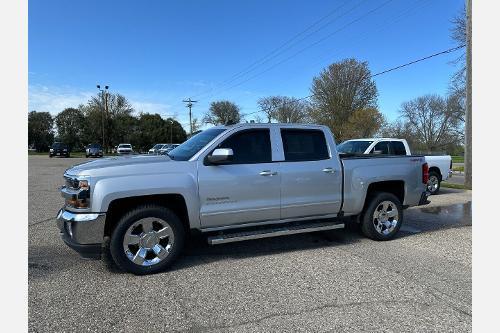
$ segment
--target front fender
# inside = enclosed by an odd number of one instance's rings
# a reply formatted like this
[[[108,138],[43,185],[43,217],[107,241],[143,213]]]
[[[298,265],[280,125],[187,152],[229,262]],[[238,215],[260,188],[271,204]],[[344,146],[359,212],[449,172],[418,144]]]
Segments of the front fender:
[[[197,192],[197,184],[193,175],[182,173],[170,173],[164,174],[129,175],[123,176],[109,177],[97,180],[94,186],[92,197],[92,212],[107,212],[111,202],[117,199],[140,196],[166,194],[177,194],[182,195],[186,203],[191,228],[200,228],[199,211],[199,202]]]

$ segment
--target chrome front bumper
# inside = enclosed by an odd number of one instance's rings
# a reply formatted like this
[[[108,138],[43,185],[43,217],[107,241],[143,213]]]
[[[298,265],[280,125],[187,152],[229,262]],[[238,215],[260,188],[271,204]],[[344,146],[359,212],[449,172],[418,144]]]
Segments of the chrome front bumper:
[[[78,252],[84,257],[91,258],[96,258],[103,242],[105,221],[105,213],[74,213],[61,208],[56,219],[58,227],[61,233],[62,238],[66,244]],[[86,255],[90,253],[92,255]]]

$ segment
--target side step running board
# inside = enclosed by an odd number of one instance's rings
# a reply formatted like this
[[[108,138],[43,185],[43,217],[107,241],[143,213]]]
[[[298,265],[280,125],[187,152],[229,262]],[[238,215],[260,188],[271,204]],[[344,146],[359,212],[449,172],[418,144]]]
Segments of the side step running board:
[[[222,234],[220,234],[208,237],[208,243],[211,245],[227,243],[248,240],[295,234],[335,229],[344,228],[344,223],[318,222],[309,222],[299,225],[279,226],[275,226],[264,229],[242,231]]]

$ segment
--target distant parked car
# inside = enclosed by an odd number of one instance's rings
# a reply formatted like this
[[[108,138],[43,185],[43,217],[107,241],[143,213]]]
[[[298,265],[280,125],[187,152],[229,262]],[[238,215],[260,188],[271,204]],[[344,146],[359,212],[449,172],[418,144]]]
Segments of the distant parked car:
[[[160,144],[155,144],[150,150],[149,148],[148,154],[158,154],[158,151],[168,145],[169,144],[162,143],[158,143]]]
[[[181,144],[168,144],[159,150],[159,154],[161,155],[165,155],[167,154],[174,149],[180,145]]]
[[[131,144],[125,143],[121,143],[123,144],[119,144],[117,148],[117,153],[120,154],[129,154],[133,153],[133,149]]]
[[[51,147],[49,150],[49,157],[57,156],[61,156],[70,157],[70,150],[69,146],[63,143],[59,142],[55,142]]]
[[[102,157],[103,155],[103,150],[101,145],[97,143],[93,143],[95,144],[89,144],[86,148],[86,158],[94,156],[95,157]]]

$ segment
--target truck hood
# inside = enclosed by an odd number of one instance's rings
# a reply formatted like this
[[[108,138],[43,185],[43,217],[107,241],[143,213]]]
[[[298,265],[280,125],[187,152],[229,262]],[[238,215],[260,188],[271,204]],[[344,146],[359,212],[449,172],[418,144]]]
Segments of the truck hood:
[[[174,171],[170,165],[177,164],[170,159],[167,155],[132,155],[130,156],[121,156],[104,158],[75,165],[67,169],[65,173],[74,176],[121,176],[129,174],[146,173],[162,173],[172,171]]]

